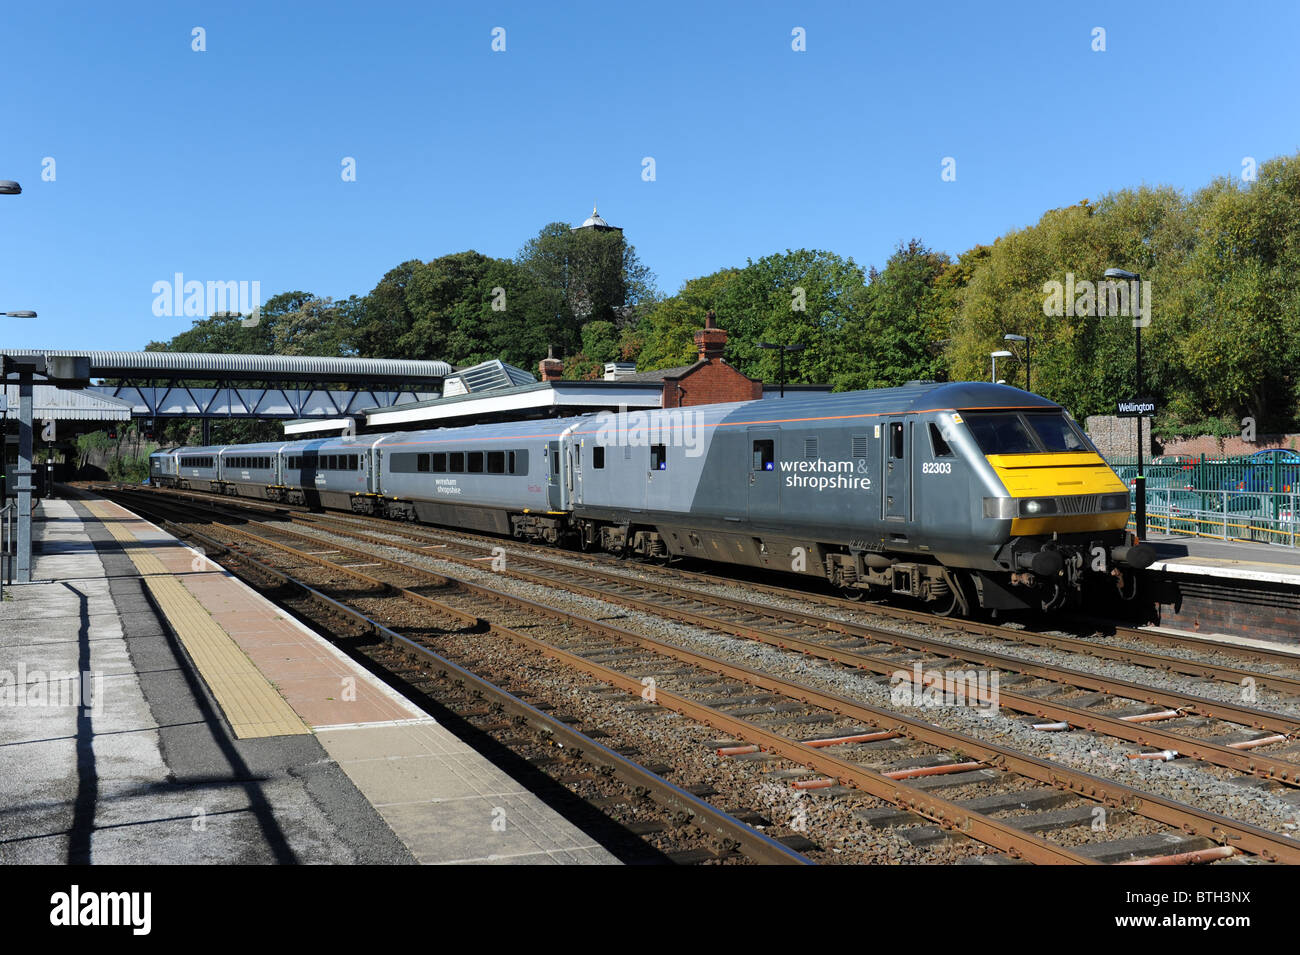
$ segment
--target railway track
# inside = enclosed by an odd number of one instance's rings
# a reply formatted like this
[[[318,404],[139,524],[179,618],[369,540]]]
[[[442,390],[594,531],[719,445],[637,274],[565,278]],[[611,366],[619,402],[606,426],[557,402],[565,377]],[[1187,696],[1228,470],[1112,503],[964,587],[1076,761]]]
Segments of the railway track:
[[[240,560],[252,560],[296,579],[325,575],[310,586],[351,606],[395,597],[455,624],[440,629],[451,634],[472,626],[578,671],[620,692],[641,695],[651,686],[650,709],[669,709],[718,731],[717,753],[734,760],[789,762],[777,783],[793,793],[839,795],[862,792],[896,807],[875,814],[874,824],[907,826],[925,819],[1006,854],[1035,862],[1121,861],[1136,855],[1165,862],[1218,860],[1240,854],[1276,861],[1300,861],[1300,844],[1290,838],[940,727],[649,637],[607,621],[580,617],[506,592],[380,556],[373,548],[394,546],[390,541],[371,540],[371,550],[323,541],[312,533],[243,518],[244,524],[213,529]],[[213,515],[212,506],[176,498],[164,503],[155,495],[128,494],[133,504],[195,524],[194,513]],[[427,544],[418,553],[444,561],[451,545]],[[1107,820],[1100,828],[1082,822]]]
[[[1088,730],[1146,748],[1139,758],[1172,753],[1244,774],[1300,787],[1299,717],[1015,656],[871,624],[855,623],[814,611],[785,609],[675,585],[669,578],[716,586],[729,582],[690,571],[657,572],[654,579],[632,577],[624,564],[613,560],[557,558],[553,550],[536,548],[524,556],[512,555],[503,573],[540,585],[554,587],[867,670],[887,677],[919,667],[922,675],[973,665],[1000,672],[999,705],[1039,719],[1044,731]],[[1032,646],[1047,646],[1239,686],[1246,684],[1289,694],[1300,707],[1300,678],[1273,671],[1251,669],[1143,651],[1096,647],[1093,642],[970,621],[954,621],[900,608],[884,608],[890,617],[941,629],[943,636],[973,635]],[[366,542],[476,567],[502,540],[366,518],[290,510],[254,503],[254,507]],[[1247,647],[1230,647],[1251,654],[1266,666],[1300,668],[1300,659]],[[746,582],[744,587],[786,599],[809,598],[806,592]],[[861,603],[813,595],[817,607],[861,613]],[[416,544],[374,538],[374,533],[403,538]],[[189,495],[212,506],[213,495]]]
[[[1300,786],[1300,763],[1286,755],[1269,755],[1267,748],[1294,750],[1300,719],[1257,708],[1047,664],[872,625],[729,598],[663,581],[633,578],[619,571],[580,567],[570,561],[541,556],[509,557],[500,572],[531,583],[561,589],[807,654],[890,677],[902,672],[928,674],[973,665],[1016,676],[1000,678],[998,705],[1042,720],[1046,731],[1076,728],[1101,733],[1158,753],[1172,752],[1241,773]],[[376,537],[353,522],[314,515],[294,515],[294,519],[370,545],[393,547],[421,556],[478,567],[500,543],[468,544],[457,535],[383,527],[382,533],[430,543],[406,544]],[[1169,656],[1168,661],[1208,677],[1207,671],[1233,683],[1249,679],[1276,689],[1291,689],[1300,698],[1300,680],[1259,671],[1194,663]],[[1067,692],[1048,698],[1036,695],[1052,685]],[[1199,738],[1191,733],[1208,731],[1219,734],[1220,740]]]
[[[1052,624],[1088,634],[1086,639],[1046,629],[937,616],[931,613],[886,603],[850,599],[828,594],[825,589],[799,579],[800,586],[783,586],[752,578],[748,567],[730,567],[727,574],[690,570],[674,565],[656,565],[665,576],[706,586],[743,586],[748,591],[778,599],[811,602],[821,607],[943,629],[949,633],[1003,641],[1010,645],[1039,646],[1204,679],[1210,679],[1238,685],[1242,679],[1252,678],[1260,688],[1271,687],[1300,696],[1300,654],[1241,644],[1231,644],[1187,634],[1173,634],[1090,618],[1065,618]],[[298,514],[307,519],[348,522],[415,539],[440,532],[435,527],[332,512],[322,514],[309,508],[237,498],[240,506],[279,515]],[[554,548],[457,529],[453,532],[457,539],[503,544],[543,555],[565,553]],[[582,560],[611,569],[628,568],[627,560],[596,552],[583,554]],[[153,492],[177,494],[207,502],[232,500],[209,492],[157,490]],[[1225,658],[1276,668],[1278,672],[1251,670],[1218,662]],[[1189,650],[1218,660],[1157,653],[1150,648],[1173,648],[1182,654]]]

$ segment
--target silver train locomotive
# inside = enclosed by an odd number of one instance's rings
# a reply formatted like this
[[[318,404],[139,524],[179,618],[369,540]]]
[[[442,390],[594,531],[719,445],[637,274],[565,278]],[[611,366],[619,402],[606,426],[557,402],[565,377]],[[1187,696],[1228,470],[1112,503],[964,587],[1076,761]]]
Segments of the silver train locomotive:
[[[897,388],[680,408],[489,424],[347,438],[218,447],[160,449],[150,460],[153,482],[501,534],[523,539],[654,559],[686,556],[826,579],[851,596],[906,594],[941,614],[969,614],[978,609],[1055,609],[1078,601],[1086,585],[1102,583],[1132,597],[1136,571],[1150,564],[1155,554],[1126,531],[1130,508],[1127,488],[1064,409],[1040,396],[1004,386],[980,383],[915,383]]]

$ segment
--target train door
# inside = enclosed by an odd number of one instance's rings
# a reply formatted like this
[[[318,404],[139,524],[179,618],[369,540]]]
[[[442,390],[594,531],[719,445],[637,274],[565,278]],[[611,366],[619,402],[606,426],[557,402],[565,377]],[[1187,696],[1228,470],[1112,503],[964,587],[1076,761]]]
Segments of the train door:
[[[575,442],[571,438],[567,443],[567,457],[569,462],[570,486],[570,506],[583,503],[582,488],[583,474],[582,459],[585,441],[581,440]]]
[[[780,433],[778,429],[767,427],[752,427],[747,430],[748,442],[747,446],[750,454],[748,481],[748,515],[751,520],[775,518],[779,515],[779,498],[780,478],[776,457],[776,451]]]
[[[367,487],[372,494],[383,494],[382,469],[382,460],[384,452],[382,448],[373,448],[367,457],[370,461]]]
[[[884,518],[902,521],[910,520],[911,515],[911,469],[910,464],[911,442],[911,420],[899,418],[886,420],[884,438],[885,446],[882,458],[884,465]]]
[[[558,511],[562,509],[562,482],[560,441],[548,441],[545,455],[547,480],[547,492],[548,508],[553,511]]]

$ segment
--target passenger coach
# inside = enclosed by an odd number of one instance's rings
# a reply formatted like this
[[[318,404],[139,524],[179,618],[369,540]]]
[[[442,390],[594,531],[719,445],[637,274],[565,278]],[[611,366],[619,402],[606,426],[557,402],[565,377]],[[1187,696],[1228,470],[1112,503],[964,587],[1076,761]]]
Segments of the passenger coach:
[[[1078,600],[1086,586],[1102,584],[1131,598],[1137,571],[1155,556],[1128,534],[1129,492],[1064,409],[1039,396],[1004,386],[979,383],[913,383],[900,388],[573,418],[483,425],[357,438],[159,452],[164,482],[207,483],[214,490],[477,530],[655,559],[686,556],[825,578],[852,596],[900,594],[923,601],[940,614],[969,613],[977,609],[1057,608]]]

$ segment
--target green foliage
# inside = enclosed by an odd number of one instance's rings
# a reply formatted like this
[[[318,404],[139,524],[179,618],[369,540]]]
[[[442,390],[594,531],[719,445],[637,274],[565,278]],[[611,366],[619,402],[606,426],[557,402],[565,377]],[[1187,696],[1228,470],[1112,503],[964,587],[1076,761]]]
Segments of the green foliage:
[[[1204,435],[1222,438],[1238,435],[1242,428],[1233,419],[1220,417],[1208,418],[1191,421],[1183,421],[1167,416],[1163,416],[1153,422],[1151,432],[1154,437],[1164,440],[1196,437]]]
[[[1003,343],[1006,332],[1032,337],[1033,389],[1067,406],[1078,416],[1111,412],[1114,398],[1131,396],[1136,388],[1135,335],[1129,316],[1053,316],[1043,311],[1049,282],[1100,282],[1108,266],[1139,272],[1151,288],[1151,325],[1143,331],[1143,390],[1162,403],[1156,431],[1171,436],[1189,429],[1234,433],[1242,416],[1254,416],[1261,433],[1295,427],[1300,404],[1300,158],[1300,153],[1263,163],[1254,183],[1220,179],[1190,196],[1170,187],[1131,188],[1044,213],[1038,221],[951,258],[916,239],[898,245],[881,270],[863,271],[854,261],[824,250],[788,250],[686,281],[675,295],[660,299],[652,275],[620,233],[548,223],[509,261],[469,251],[397,265],[365,296],[334,300],[296,291],[274,296],[263,308],[257,326],[230,315],[211,316],[150,349],[442,359],[461,366],[496,357],[531,371],[550,348],[566,360],[566,377],[597,377],[608,360],[636,361],[641,371],[688,365],[696,360],[694,337],[712,308],[729,335],[727,359],[752,377],[775,381],[779,356],[759,343],[802,344],[804,350],[786,355],[787,381],[832,383],[837,389],[891,386],[913,379],[987,380],[990,352],[1009,347],[1018,357],[998,367],[1010,384],[1025,385],[1024,346]],[[191,423],[160,423],[160,441],[194,443]],[[264,423],[222,423],[221,440],[251,440]]]
[[[941,349],[936,346],[946,338],[953,305],[955,274],[948,275],[953,264],[947,255],[927,249],[919,240],[899,245],[882,272],[871,271],[870,283],[855,293],[860,303],[844,330],[844,341],[854,343],[854,347],[840,349],[841,361],[832,382],[840,389],[887,387],[913,380],[939,379],[945,369]]]
[[[109,438],[106,431],[96,431],[79,435],[76,440],[76,444],[78,457],[77,466],[79,468],[85,465],[92,454],[105,452],[114,444]]]
[[[147,454],[118,456],[109,458],[107,472],[110,480],[126,483],[137,484],[142,483],[149,474],[149,466]]]

